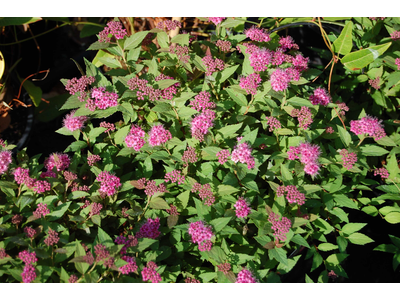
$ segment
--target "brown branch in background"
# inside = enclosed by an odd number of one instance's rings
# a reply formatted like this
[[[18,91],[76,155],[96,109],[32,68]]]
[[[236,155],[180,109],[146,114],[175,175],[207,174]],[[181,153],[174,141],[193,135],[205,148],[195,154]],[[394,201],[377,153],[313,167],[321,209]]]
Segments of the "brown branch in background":
[[[18,96],[16,98],[19,99],[21,95],[22,87],[25,81],[31,77],[32,77],[40,73],[42,73],[46,72],[46,76],[45,77],[40,80],[42,80],[46,78],[50,70],[50,69],[46,70],[43,70],[36,73],[30,75],[24,79],[21,83],[19,90]],[[38,78],[37,80],[39,80]],[[15,100],[17,99],[13,99]]]
[[[38,51],[38,65],[37,70],[39,70],[41,65],[41,50],[39,45],[32,31],[30,26],[29,25],[28,23],[27,27],[35,43],[36,47]]]

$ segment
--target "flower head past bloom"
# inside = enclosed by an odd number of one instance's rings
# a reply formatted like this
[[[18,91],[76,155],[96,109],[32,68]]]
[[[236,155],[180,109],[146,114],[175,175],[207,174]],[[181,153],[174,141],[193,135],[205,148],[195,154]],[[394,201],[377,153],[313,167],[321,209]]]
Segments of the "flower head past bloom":
[[[197,243],[200,251],[209,251],[211,250],[212,244],[211,240],[214,235],[212,231],[212,227],[210,225],[206,225],[203,221],[196,221],[198,222],[193,222],[189,224],[189,227],[188,232],[191,237],[193,243]]]
[[[58,233],[50,228],[49,227],[48,236],[44,241],[44,242],[47,246],[51,246],[57,244],[60,238],[58,237]]]
[[[240,196],[234,205],[234,206],[236,210],[235,212],[237,217],[240,218],[246,218],[250,212],[250,208],[249,204],[246,200],[245,198],[241,197]]]
[[[157,283],[161,281],[162,280],[161,276],[156,270],[158,267],[155,262],[151,261],[150,260],[147,264],[143,269],[141,272],[143,281],[150,281],[153,283]]]
[[[313,105],[322,104],[320,105],[326,106],[331,102],[331,98],[326,89],[319,87],[314,90],[314,94],[309,97],[309,99]]]
[[[269,130],[271,133],[274,129],[278,129],[281,128],[281,124],[279,120],[272,116],[268,116],[270,117],[266,117],[267,121],[267,125],[269,126]]]
[[[84,123],[86,122],[88,118],[85,116],[80,116],[74,117],[76,110],[75,110],[68,114],[66,115],[63,121],[64,127],[66,127],[68,130],[73,131],[82,129],[84,127]]]
[[[147,238],[156,239],[161,233],[159,230],[160,223],[160,219],[159,218],[153,219],[149,218],[141,227],[139,231],[136,235],[137,238]]]
[[[392,32],[390,37],[391,37],[392,40],[397,41],[395,40],[400,40],[400,31],[395,31],[393,32]]]
[[[375,117],[369,116],[368,115],[358,120],[352,120],[350,123],[350,131],[351,131],[357,135],[364,134],[366,134],[373,137],[375,141],[376,141],[386,136],[386,134],[383,128],[382,121],[383,120],[379,120]]]
[[[148,141],[151,146],[156,146],[161,145],[165,143],[169,140],[172,139],[172,136],[170,132],[166,129],[165,129],[163,125],[154,125],[150,131],[149,133],[149,137]]]
[[[5,173],[8,169],[8,168],[12,161],[12,155],[11,151],[5,150],[0,152],[0,175]]]
[[[181,171],[177,170],[173,170],[165,175],[165,182],[171,181],[173,183],[178,182],[178,184],[183,184],[185,180],[185,176],[183,175],[181,175]]]
[[[247,37],[253,41],[264,42],[269,42],[271,39],[268,33],[262,28],[257,28],[256,26],[252,26],[251,28],[245,30],[244,32],[246,36]]]
[[[239,162],[243,163],[247,163],[248,169],[251,169],[255,167],[255,160],[251,153],[252,150],[249,144],[245,142],[244,143],[240,143],[240,137],[238,140],[239,144],[235,146],[233,152],[232,150],[231,158],[235,163]]]
[[[257,281],[252,272],[246,269],[243,269],[238,273],[236,283],[257,283]]]
[[[110,196],[114,195],[117,191],[117,190],[121,185],[120,180],[118,177],[111,174],[107,171],[103,171],[97,176],[96,181],[100,181],[100,187],[99,191],[106,194],[106,195]]]

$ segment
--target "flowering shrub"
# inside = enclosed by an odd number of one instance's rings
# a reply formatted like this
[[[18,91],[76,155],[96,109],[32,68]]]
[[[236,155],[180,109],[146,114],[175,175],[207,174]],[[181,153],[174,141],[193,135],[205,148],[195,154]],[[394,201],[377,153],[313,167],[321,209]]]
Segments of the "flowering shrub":
[[[0,157],[0,229],[0,276],[3,282],[278,282],[293,269],[306,249],[305,259],[311,261],[311,268],[304,270],[306,281],[328,282],[330,276],[348,277],[344,267],[349,243],[361,245],[375,242],[362,231],[366,223],[352,222],[352,212],[360,211],[371,216],[381,215],[388,223],[400,223],[400,209],[395,201],[400,200],[398,154],[400,135],[395,113],[399,98],[398,52],[392,44],[398,43],[398,35],[393,28],[399,24],[397,18],[381,19],[356,18],[337,23],[341,28],[340,34],[325,33],[333,57],[331,63],[342,77],[336,89],[330,72],[312,65],[291,36],[280,36],[269,21],[243,30],[244,18],[207,18],[216,28],[207,40],[194,40],[185,32],[170,38],[169,31],[182,26],[178,21],[160,22],[155,29],[129,34],[117,20],[109,22],[89,49],[98,53],[93,62],[85,60],[83,77],[62,80],[70,96],[61,108],[67,113],[62,127],[56,132],[75,139],[63,152],[52,154],[41,163],[39,156],[29,157],[22,151],[13,159],[10,150],[14,147],[1,140]],[[350,99],[348,89],[356,85],[375,102],[371,109]],[[375,249],[394,253],[395,269],[399,263],[399,238],[391,236],[394,245],[380,245]],[[383,23],[387,31],[382,41],[370,33]],[[367,82],[380,76],[380,87],[371,90]],[[381,194],[370,197],[373,184]],[[309,19],[310,23],[321,26],[322,22]],[[361,29],[370,34],[363,38]],[[108,66],[106,74],[99,67]]]

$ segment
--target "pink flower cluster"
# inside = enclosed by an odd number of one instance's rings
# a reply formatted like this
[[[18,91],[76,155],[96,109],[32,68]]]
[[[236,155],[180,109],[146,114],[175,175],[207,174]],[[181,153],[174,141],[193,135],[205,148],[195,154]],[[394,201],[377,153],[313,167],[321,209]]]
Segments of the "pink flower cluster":
[[[339,113],[344,116],[347,111],[349,111],[349,107],[344,103],[337,101],[336,104],[338,105]]]
[[[211,55],[206,55],[206,56],[202,58],[202,61],[206,67],[207,71],[206,72],[206,76],[211,76],[214,72],[218,70],[222,71],[225,67],[224,63],[221,59],[217,58],[213,59]]]
[[[399,71],[400,69],[400,58],[396,58],[395,61],[396,66],[397,65]]]
[[[300,159],[301,163],[305,164],[304,169],[305,173],[313,176],[317,174],[320,168],[318,161],[319,156],[321,152],[318,145],[313,145],[307,142],[303,143],[300,143],[300,145],[296,147],[291,146],[289,151],[287,152],[289,160]],[[298,156],[300,153],[300,157]]]
[[[246,269],[243,269],[238,273],[236,283],[257,283],[257,281],[252,272]]]
[[[210,109],[214,109],[216,106],[215,102],[211,101],[211,96],[209,92],[207,91],[202,91],[193,98],[195,99],[190,100],[190,102],[189,106],[190,106],[194,109],[200,112],[204,112]]]
[[[210,184],[206,183],[208,184],[201,185],[200,183],[195,182],[192,187],[191,192],[193,193],[198,192],[200,197],[202,201],[203,200],[205,205],[210,206],[215,202],[215,197],[212,192]]]
[[[216,42],[216,46],[220,48],[219,49],[223,52],[229,52],[231,47],[231,42],[229,41],[219,40]]]
[[[200,251],[210,251],[212,247],[212,243],[211,240],[214,235],[212,231],[212,227],[210,225],[206,225],[203,221],[196,221],[198,222],[193,222],[189,224],[189,227],[188,232],[191,237],[193,243],[197,243]]]
[[[188,166],[189,163],[194,163],[198,161],[198,157],[196,153],[195,148],[189,146],[188,145],[187,150],[184,151],[182,156],[182,160],[184,163],[184,167]]]
[[[251,154],[252,149],[248,143],[244,142],[245,143],[240,143],[241,137],[237,138],[238,142],[238,144],[234,146],[234,148],[231,155],[231,160],[236,163],[239,162],[248,164],[247,165],[248,169],[251,169],[255,167],[255,160],[253,156]]]
[[[381,177],[381,178],[385,179],[389,178],[389,173],[386,168],[382,167],[380,168],[378,168],[374,170],[374,176],[376,176],[380,175]]]
[[[174,30],[178,27],[179,28],[183,27],[182,26],[181,22],[180,22],[176,20],[167,20],[163,21],[160,21],[156,26],[156,28],[163,30],[164,28],[168,31],[170,30]]]
[[[109,174],[111,173],[107,171],[103,171],[96,177],[96,181],[100,181],[100,187],[99,191],[106,194],[106,195],[110,196],[114,195],[117,191],[117,189],[121,186],[120,179],[116,176]]]
[[[344,168],[348,169],[349,170],[353,168],[353,166],[357,161],[357,154],[353,152],[350,153],[347,149],[343,149],[338,153],[340,153]]]
[[[119,268],[119,271],[123,274],[127,275],[127,274],[136,272],[138,268],[134,257],[124,256],[123,256],[120,258],[127,262],[127,264]]]
[[[47,237],[44,241],[44,243],[48,246],[52,246],[58,243],[60,239],[58,236],[58,233],[50,228],[49,228],[48,232],[48,236]]]
[[[279,186],[277,190],[277,196],[284,196],[286,193],[286,199],[287,199],[289,203],[297,203],[299,206],[304,204],[305,202],[305,194],[298,191],[297,187],[293,185],[289,185],[287,186]]]
[[[268,116],[270,117],[266,117],[267,121],[267,125],[269,126],[269,130],[271,133],[274,129],[278,129],[281,128],[281,124],[279,120],[272,116]]]
[[[136,77],[135,77],[128,80],[127,84],[130,90],[135,91],[133,90],[138,90],[136,93],[138,101],[139,100],[143,100],[146,95],[149,99],[151,101],[159,100],[162,96],[162,91],[158,89],[153,88],[152,86],[148,86],[148,81],[144,79],[140,79]]]
[[[163,99],[172,100],[174,96],[177,92],[178,91],[177,88],[179,88],[180,84],[179,82],[178,82],[160,91],[162,92],[162,95],[161,95]],[[167,76],[163,74],[159,74],[155,79],[155,81],[170,79],[174,80],[174,78],[170,76]]]
[[[254,49],[249,57],[251,67],[252,66],[254,70],[254,71],[259,72],[267,70],[268,66],[268,65],[272,63],[273,57],[274,52],[268,49],[262,48],[263,49],[256,48],[258,49]]]
[[[126,136],[125,141],[127,147],[132,148],[136,151],[138,151],[143,147],[145,143],[145,138],[144,140],[145,135],[145,131],[142,129],[137,125],[132,125],[132,127],[130,130],[129,134]]]
[[[227,149],[223,149],[216,153],[216,155],[218,158],[220,164],[223,164],[227,161],[229,156],[230,156],[230,151]]]
[[[8,168],[12,161],[12,155],[11,151],[5,150],[0,152],[0,175],[5,173],[8,169]]]
[[[37,260],[35,252],[30,253],[28,250],[23,250],[25,251],[20,252],[18,256],[25,264],[23,271],[21,274],[24,283],[29,283],[36,279],[35,267],[32,265],[37,262]]]
[[[269,215],[268,221],[272,224],[271,228],[275,231],[273,235],[279,240],[284,241],[286,240],[286,233],[288,233],[291,227],[291,222],[288,218],[284,217],[283,216],[281,221],[279,215],[272,212]]]
[[[184,63],[188,63],[190,58],[189,53],[189,48],[186,46],[174,45],[170,45],[169,50],[170,53],[175,54],[177,55],[179,60],[180,60]]]
[[[324,128],[326,129],[325,132],[329,134],[333,134],[335,132],[333,128],[331,126]]]
[[[136,235],[136,238],[145,238],[156,239],[161,233],[159,230],[160,223],[160,219],[158,217],[155,219],[150,219],[152,218],[147,219],[146,223],[143,224]]]
[[[217,265],[218,269],[218,271],[223,272],[226,276],[231,269],[231,267],[230,263],[226,262],[227,263],[224,263]]]
[[[378,76],[374,79],[372,79],[368,80],[368,84],[369,83],[371,87],[376,88],[374,89],[379,90],[381,86],[380,85],[380,76]]]
[[[167,182],[171,181],[173,183],[178,182],[178,184],[183,184],[185,180],[185,176],[183,175],[181,175],[181,171],[177,170],[173,170],[165,175],[165,182]]]
[[[5,250],[4,248],[0,248],[0,259],[4,259],[4,258],[8,257],[8,255]]]
[[[159,186],[157,186],[155,181],[153,180],[147,180],[146,178],[142,178],[137,181],[138,185],[138,188],[145,189],[145,194],[150,197],[151,196],[155,194],[157,192],[165,192],[167,191],[165,186],[162,182]]]
[[[170,132],[166,129],[165,129],[163,125],[154,125],[151,129],[149,133],[149,137],[148,141],[151,146],[156,146],[161,145],[165,143],[169,140],[172,139],[172,136]]]
[[[288,37],[281,37],[279,41],[280,47],[281,50],[284,51],[292,49],[294,50],[298,50],[299,48],[299,46],[295,43],[294,39],[290,36],[286,36]]]
[[[262,28],[257,28],[256,26],[252,26],[251,28],[245,30],[244,33],[245,34],[248,39],[249,37],[252,41],[265,42],[269,42],[271,39],[268,33]]]
[[[170,205],[170,209],[166,209],[166,212],[170,214],[171,215],[177,215],[175,216],[179,215],[179,212],[177,211],[177,207],[171,204]]]
[[[93,166],[99,161],[101,161],[101,157],[98,155],[88,155],[87,160],[87,162],[89,166]]]
[[[110,107],[114,107],[118,105],[118,96],[116,93],[107,91],[105,87],[101,87],[97,88],[93,88],[91,92],[91,96],[94,100],[94,103],[95,107],[93,106],[89,106],[88,108],[93,111],[94,111],[96,107],[102,110],[106,109]]]
[[[314,90],[314,94],[309,97],[309,99],[313,105],[317,105],[320,104],[324,106],[327,106],[331,101],[331,96],[330,96],[325,88],[324,88],[319,87]]]
[[[368,134],[368,135],[373,137],[375,141],[376,141],[386,136],[386,134],[383,128],[382,121],[383,120],[379,120],[375,117],[370,116],[366,115],[368,116],[362,118],[359,120],[352,120],[350,123],[350,131],[356,134],[357,135],[364,134]]]
[[[293,109],[291,113],[292,118],[293,117],[298,117],[299,127],[305,130],[307,130],[313,122],[311,110],[308,107],[304,106],[299,110],[297,109]]]
[[[253,74],[250,74],[246,77],[241,77],[240,80],[239,86],[243,89],[245,89],[247,94],[250,94],[255,95],[257,92],[257,88],[262,81],[262,80],[259,74],[255,73],[251,73]]]
[[[103,207],[104,206],[100,203],[93,202],[91,205],[91,208],[89,216],[98,215],[99,215],[101,210]]]
[[[23,216],[18,214],[17,214],[13,216],[12,219],[12,224],[18,225],[22,222],[23,218]]]
[[[392,40],[397,41],[395,40],[400,40],[400,31],[393,31],[390,36]]]
[[[85,101],[87,94],[84,90],[88,87],[87,86],[95,82],[95,78],[92,76],[87,77],[86,75],[78,79],[76,77],[69,80],[68,81],[65,87],[65,88],[71,95],[75,95],[75,93],[80,92],[80,94],[78,98],[81,102]]]
[[[216,25],[220,24],[225,18],[226,20],[226,17],[208,17],[208,21],[211,22],[212,22]]]
[[[117,237],[114,242],[119,245],[124,244],[124,247],[121,249],[120,254],[123,255],[126,253],[128,247],[134,247],[138,245],[138,241],[136,237],[133,235],[128,235],[128,237],[120,236]]]
[[[163,280],[162,279],[161,276],[156,270],[158,267],[155,262],[152,261],[148,261],[146,267],[142,268],[144,269],[141,271],[143,281],[149,281],[149,280],[153,283],[158,283]]]
[[[107,43],[111,42],[111,37],[113,36],[117,39],[123,39],[127,34],[127,30],[122,28],[122,23],[115,21],[111,21],[109,22],[108,22],[106,27],[98,34],[99,42]]]
[[[63,122],[64,128],[65,126],[68,130],[73,131],[82,129],[84,127],[84,123],[89,119],[85,116],[80,116],[74,117],[76,110],[72,111],[71,110],[70,114],[67,114],[64,119]]]
[[[78,276],[74,274],[70,275],[70,276],[68,280],[68,283],[76,283],[78,280]]]
[[[24,228],[24,232],[27,237],[31,239],[35,236],[37,232],[36,231],[36,230],[29,226],[28,226]]]
[[[202,283],[200,281],[194,278],[189,278],[189,277],[185,279],[185,283]]]
[[[49,157],[45,159],[44,164],[45,168],[49,171],[53,171],[54,169],[59,172],[65,170],[69,167],[70,163],[70,159],[68,155],[66,154],[58,153],[54,153],[49,156]]]
[[[194,117],[191,122],[191,129],[192,137],[193,137],[201,142],[204,141],[204,136],[208,133],[209,129],[213,126],[213,122],[216,116],[214,111],[207,109],[204,112]]]
[[[39,203],[36,210],[33,213],[34,217],[37,219],[41,218],[50,213],[50,211],[47,207],[47,204],[45,203]]]
[[[250,208],[249,204],[245,198],[241,197],[240,196],[234,205],[234,206],[236,210],[235,212],[237,217],[240,218],[246,218],[250,212]]]
[[[115,129],[115,125],[113,123],[109,123],[109,122],[104,121],[100,123],[99,126],[105,128],[106,128],[105,134],[106,133],[107,133],[111,131],[114,131]]]
[[[271,85],[272,89],[275,91],[282,91],[286,90],[289,86],[290,81],[294,80],[298,82],[300,74],[299,73],[296,69],[292,68],[280,69],[279,68],[274,71],[273,72],[270,77]]]
[[[302,54],[296,54],[296,55],[293,59],[292,57],[292,61],[291,61],[293,65],[295,70],[299,72],[300,72],[304,71],[308,69],[308,64],[309,58],[304,58]],[[296,81],[298,80],[297,78]]]
[[[98,244],[94,246],[94,250],[96,257],[96,262],[99,262],[103,260],[108,260],[106,259],[110,256],[110,252],[106,249],[106,246],[101,244]]]

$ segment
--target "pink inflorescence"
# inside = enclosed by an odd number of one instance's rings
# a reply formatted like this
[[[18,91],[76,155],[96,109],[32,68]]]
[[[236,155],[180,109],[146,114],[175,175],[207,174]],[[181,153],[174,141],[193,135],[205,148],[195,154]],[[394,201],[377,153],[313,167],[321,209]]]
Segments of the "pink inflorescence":
[[[49,157],[45,159],[44,164],[45,168],[49,171],[53,171],[54,168],[59,172],[64,170],[68,168],[70,164],[70,159],[68,155],[66,154],[58,153],[54,153],[49,156]]]
[[[251,169],[255,167],[255,160],[253,156],[251,154],[252,149],[248,143],[244,142],[245,143],[240,143],[241,138],[238,138],[238,144],[234,146],[234,150],[232,152],[231,156],[231,160],[235,162],[235,163],[239,162],[248,164],[247,165],[248,169]]]
[[[253,67],[254,71],[259,72],[267,70],[269,64],[271,64],[273,59],[273,51],[264,48],[260,49],[258,48],[256,49],[251,49],[251,55],[249,56],[250,64]]]
[[[386,134],[383,128],[382,121],[383,120],[378,120],[376,117],[368,116],[364,117],[359,120],[352,120],[350,123],[350,131],[351,131],[357,135],[364,134],[368,134],[368,135],[373,137],[375,141],[376,141],[386,136]]]
[[[295,58],[294,56],[292,60],[293,61],[291,61],[295,69],[299,72],[300,72],[304,71],[308,69],[308,64],[309,58],[304,57],[302,54],[296,54]]]
[[[105,128],[106,128],[105,133],[107,133],[111,131],[114,131],[115,129],[115,125],[113,123],[109,123],[109,122],[108,122],[105,121],[101,122],[99,126]]]
[[[194,109],[200,112],[205,112],[206,110],[213,109],[216,107],[216,104],[210,99],[211,97],[210,93],[207,91],[202,91],[191,100],[189,105]]]
[[[117,106],[118,104],[118,96],[116,93],[112,92],[106,91],[105,87],[101,87],[97,88],[93,88],[91,93],[91,97],[94,99],[94,103],[96,107],[103,110],[107,108]]]
[[[199,193],[199,197],[203,200],[205,205],[210,206],[215,202],[215,197],[213,194],[210,184],[206,183],[208,184],[201,185],[201,184],[196,182],[196,183],[193,184],[191,191],[193,193],[197,192]]]
[[[29,239],[30,237],[30,239],[34,237],[37,232],[36,231],[36,230],[29,226],[28,226],[24,228],[24,232]]]
[[[304,168],[305,173],[313,176],[317,174],[320,168],[318,160],[320,153],[320,149],[318,145],[313,145],[307,142],[303,143],[300,143],[300,145],[296,147],[291,146],[288,152],[287,152],[289,160],[299,159],[305,165]],[[300,154],[300,157],[297,155]]]
[[[324,106],[326,106],[331,102],[331,98],[326,89],[324,88],[319,87],[314,90],[314,94],[309,97],[309,99],[313,105],[317,105],[320,104]]]
[[[178,82],[162,90],[161,89],[163,99],[172,100],[174,96],[178,91],[177,88],[179,88],[180,84],[179,82]],[[167,76],[163,74],[159,74],[155,79],[155,81],[159,81],[169,79],[174,80],[174,78],[170,76]]]
[[[124,256],[120,257],[125,261],[128,263],[127,264],[119,268],[119,271],[123,274],[127,275],[127,274],[136,272],[138,268],[134,257]]]
[[[209,129],[213,126],[213,122],[216,116],[214,111],[207,109],[204,112],[194,117],[191,122],[191,129],[192,137],[200,141],[204,141],[204,136],[208,133]]]
[[[165,175],[165,182],[167,182],[171,181],[173,183],[178,182],[178,184],[183,184],[185,180],[185,176],[183,175],[181,175],[181,171],[177,170],[173,170]]]
[[[397,65],[399,71],[400,69],[400,58],[396,58],[395,61],[396,66]]]
[[[110,255],[109,251],[107,250],[105,245],[99,244],[98,244],[94,246],[95,256],[96,254],[96,261],[98,262],[103,260],[107,260],[107,259]]]
[[[374,170],[374,176],[376,176],[380,175],[381,177],[381,178],[385,179],[389,178],[389,173],[386,168],[382,167],[380,168],[378,168]]]
[[[114,242],[119,245],[124,244],[124,247],[121,249],[120,254],[123,255],[126,253],[128,247],[133,247],[138,245],[138,241],[136,237],[133,235],[129,235],[128,237],[120,236],[117,237]]]
[[[93,84],[95,80],[96,79],[92,76],[87,77],[86,75],[78,79],[77,78],[73,78],[69,80],[68,81],[65,87],[65,88],[71,95],[75,95],[75,93],[80,92],[80,94],[78,98],[81,102],[85,101],[85,96],[86,98],[87,94],[85,91],[88,85]]]
[[[219,40],[216,42],[216,46],[223,52],[229,52],[229,51],[231,47],[231,42],[229,41]]]
[[[251,73],[253,74],[250,74],[246,77],[241,77],[240,80],[239,86],[243,89],[245,89],[247,94],[250,94],[255,95],[257,92],[257,87],[258,87],[262,80],[259,74],[255,73]]]
[[[234,206],[236,210],[235,212],[237,217],[240,218],[246,218],[250,212],[250,208],[249,204],[245,198],[241,197],[240,196],[234,205]]]
[[[292,78],[288,72],[283,69],[277,69],[270,75],[271,86],[274,91],[283,91],[287,89]]]
[[[78,280],[78,276],[74,274],[71,274],[68,280],[68,283],[76,283]]]
[[[211,240],[214,235],[212,231],[212,227],[210,225],[206,225],[203,221],[196,221],[198,222],[193,222],[189,224],[189,227],[188,232],[191,237],[193,243],[197,243],[200,251],[209,251],[211,250],[212,244]]]
[[[148,81],[144,79],[140,79],[136,77],[135,77],[128,80],[127,84],[130,90],[138,90],[136,93],[138,101],[139,100],[143,100],[146,95],[149,99],[151,101],[159,100],[162,96],[162,91],[158,89],[153,88],[152,86],[148,86]]]
[[[48,236],[44,241],[44,243],[48,246],[52,246],[56,244],[57,244],[60,239],[58,236],[58,233],[50,228],[49,227]]]
[[[101,161],[101,157],[98,155],[88,155],[87,160],[87,162],[89,166],[93,166],[99,161]]]
[[[296,203],[299,205],[303,205],[305,202],[305,194],[298,191],[297,187],[293,185],[289,185],[287,186],[279,186],[277,190],[277,196],[284,196],[286,193],[286,199],[287,199],[289,203]]]
[[[227,262],[225,263],[224,263],[217,265],[218,269],[218,271],[223,272],[226,276],[228,273],[231,269],[231,264]]]
[[[271,133],[274,129],[278,129],[281,128],[281,124],[279,120],[272,116],[268,116],[270,117],[266,117],[267,121],[267,125],[269,126],[269,130]]]
[[[18,184],[22,184],[26,182],[29,178],[29,169],[25,169],[21,167],[17,167],[19,168],[14,169],[13,173],[14,175],[14,179],[17,183]]]
[[[46,215],[50,213],[50,211],[47,207],[47,204],[43,203],[39,203],[36,210],[33,213],[34,217],[38,219],[45,216]]]
[[[227,161],[229,156],[230,156],[230,151],[227,149],[223,149],[216,153],[216,155],[218,158],[220,164],[223,164]]]
[[[395,31],[393,32],[392,32],[390,37],[391,37],[392,40],[397,41],[395,40],[400,40],[400,31]]]
[[[163,125],[154,125],[151,129],[149,133],[149,137],[148,141],[151,146],[156,146],[161,145],[165,143],[169,140],[172,139],[172,136],[170,132],[166,129],[165,129]]]
[[[162,279],[161,276],[156,270],[158,267],[155,262],[151,261],[149,261],[146,266],[143,269],[141,272],[143,281],[149,281],[149,280],[153,283],[158,283],[163,280]]]
[[[166,21],[161,21],[157,24],[156,28],[163,30],[164,28],[168,31],[170,30],[174,30],[178,27],[179,28],[183,27],[182,26],[181,22],[180,22],[176,20],[164,20]]]
[[[286,239],[286,233],[288,233],[291,227],[291,222],[288,218],[284,217],[283,216],[281,221],[279,215],[272,212],[269,215],[268,221],[272,223],[272,224],[271,228],[274,230],[274,234],[273,234],[277,239],[281,241],[285,241]]]
[[[344,167],[349,170],[353,168],[353,166],[357,161],[357,154],[353,152],[349,152],[347,149],[343,149],[338,153],[340,153],[343,164]]]
[[[279,41],[280,47],[280,49],[284,52],[287,50],[292,50],[290,49],[297,50],[299,49],[299,46],[295,43],[294,39],[290,36],[286,36],[288,37],[281,37]]]
[[[298,117],[299,127],[305,130],[307,130],[313,122],[311,110],[308,107],[304,106],[299,110],[297,109],[293,109],[291,113],[292,118],[293,117]]]
[[[371,87],[376,88],[374,89],[379,90],[381,86],[380,85],[380,76],[378,76],[374,79],[372,79],[368,80],[368,84],[369,83]]]
[[[160,219],[158,217],[155,219],[150,219],[152,218],[147,219],[146,223],[143,224],[136,235],[137,238],[147,238],[156,239],[161,233],[159,230],[160,223]]]
[[[51,186],[49,182],[42,180],[35,180],[34,183],[33,187],[33,191],[34,191],[39,194],[42,193],[46,192],[51,190]]]
[[[97,176],[96,181],[97,181],[101,182],[99,191],[106,194],[106,195],[110,196],[114,195],[117,191],[117,189],[121,186],[120,179],[116,176],[109,174],[111,173],[107,171],[103,171]]]
[[[167,191],[165,186],[162,182],[158,187],[154,180],[147,180],[146,178],[142,178],[137,181],[139,188],[144,189],[145,189],[145,194],[150,197],[151,196],[155,194],[157,192],[165,192]]]
[[[0,175],[5,173],[8,169],[8,168],[12,161],[12,155],[11,151],[5,150],[0,152]]]
[[[236,283],[257,283],[257,281],[252,272],[246,269],[243,269],[238,273]]]
[[[71,113],[66,115],[63,121],[64,127],[66,127],[68,130],[73,131],[82,129],[84,127],[84,123],[86,122],[88,118],[85,116],[80,116],[74,117],[75,111],[76,110],[72,111],[71,112]]]
[[[22,222],[23,218],[23,216],[18,214],[17,214],[13,216],[12,219],[12,224],[18,225]]]
[[[194,278],[186,278],[185,281],[185,283],[202,283],[200,281]]]
[[[257,28],[256,26],[252,26],[251,28],[245,30],[244,32],[247,38],[249,38],[253,41],[264,42],[269,42],[271,39],[268,33],[262,28]]]
[[[177,211],[177,207],[171,204],[170,205],[170,209],[166,209],[166,212],[170,214],[171,215],[177,215],[175,216],[179,215],[179,212]]]
[[[334,129],[330,126],[325,128],[325,132],[329,134],[333,134],[334,133]]]
[[[144,140],[145,135],[145,131],[137,125],[132,125],[132,127],[128,135],[126,136],[125,141],[127,147],[132,148],[136,151],[138,151],[143,147],[145,143],[145,138]]]
[[[19,251],[18,258],[21,260],[26,264],[30,264],[29,265],[36,263],[38,260],[36,256],[35,252],[29,252],[28,250],[24,250],[20,252]]]
[[[198,161],[198,157],[196,153],[195,148],[188,146],[186,150],[184,151],[182,156],[182,160],[184,163],[184,167],[188,166],[189,163],[194,163]]]
[[[188,63],[190,58],[189,51],[189,47],[185,46],[175,45],[170,45],[169,50],[170,53],[175,54],[177,55],[178,59],[184,63]]]
[[[108,22],[106,27],[98,34],[99,42],[107,43],[111,42],[111,38],[113,36],[117,39],[123,39],[127,34],[127,30],[122,28],[122,23],[121,23],[117,21],[111,21],[109,22]],[[110,37],[109,35],[113,35]]]
[[[211,22],[212,22],[216,25],[220,24],[225,18],[226,20],[226,17],[208,17],[208,21]]]
[[[202,58],[202,62],[203,62],[207,69],[206,74],[206,76],[208,76],[212,75],[215,71],[219,70],[221,71],[223,70],[225,66],[223,61],[221,59],[217,58],[213,59],[211,55],[206,55],[206,56]]]
[[[29,264],[25,265],[22,273],[21,274],[22,279],[24,283],[29,283],[36,279],[36,275],[37,276],[35,271],[35,267],[33,266],[34,265]]]

